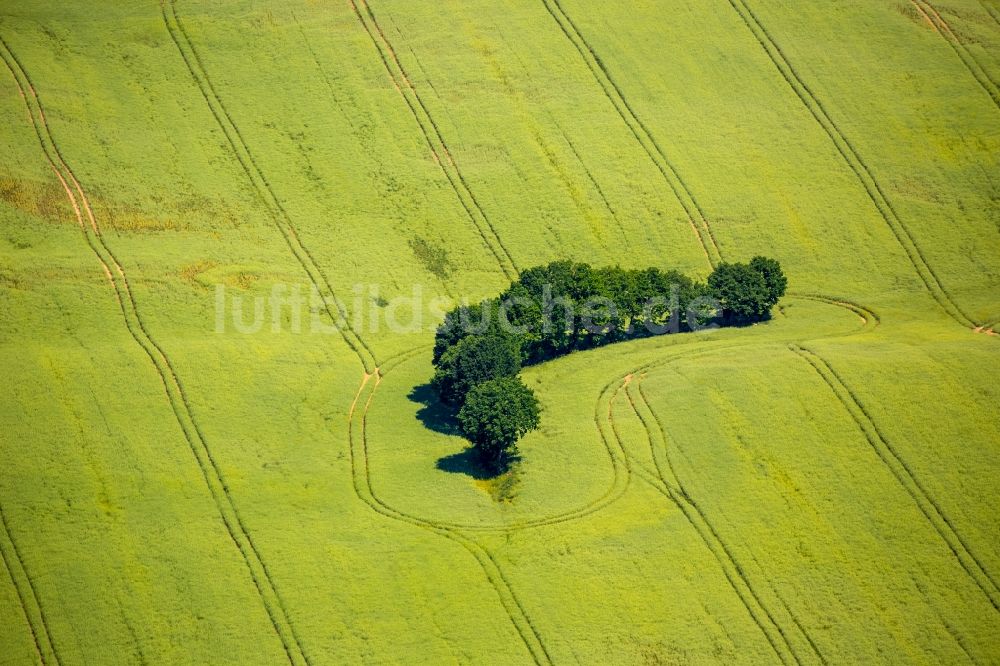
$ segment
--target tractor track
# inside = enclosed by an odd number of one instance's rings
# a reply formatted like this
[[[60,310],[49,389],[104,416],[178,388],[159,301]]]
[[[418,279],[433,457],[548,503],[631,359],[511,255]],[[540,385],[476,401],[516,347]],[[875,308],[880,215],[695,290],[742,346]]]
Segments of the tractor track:
[[[291,16],[302,38],[303,44],[326,87],[335,106],[349,126],[352,134],[367,151],[367,142],[359,132],[356,124],[345,109],[327,72],[321,63],[318,56],[297,16],[292,11]],[[457,300],[447,280],[435,275],[436,280],[447,296],[453,300]],[[382,162],[375,160],[380,167]]]
[[[891,443],[858,397],[833,367],[815,351],[802,346],[793,344],[788,347],[812,367],[834,394],[883,463],[913,500],[932,527],[946,544],[961,566],[984,594],[996,610],[1000,612],[1000,588],[983,563],[978,559],[934,497],[924,486],[905,460]]]
[[[981,0],[980,4],[983,6],[987,13],[992,19],[997,26],[1000,27],[1000,12],[999,12],[987,2]]]
[[[355,15],[378,52],[380,59],[394,86],[403,98],[437,164],[444,174],[456,196],[487,247],[508,279],[515,280],[520,271],[515,261],[460,170],[434,118],[415,87],[396,53],[395,49],[384,32],[367,0],[348,0]]]
[[[1000,88],[981,64],[955,33],[936,8],[927,0],[909,0],[918,12],[949,45],[962,62],[965,67],[990,98],[995,106],[1000,110]]]
[[[546,116],[557,130],[565,143],[569,148],[578,164],[585,174],[593,189],[601,200],[602,204],[615,223],[621,236],[623,245],[626,249],[631,250],[632,245],[618,212],[609,200],[594,174],[587,164],[577,146],[563,126],[549,108],[543,104],[544,111]],[[504,47],[517,62],[522,77],[528,82],[527,91],[536,98],[544,100],[544,96],[539,90],[523,60],[511,44],[504,33],[498,28],[499,35]]]
[[[667,446],[666,431],[655,412],[651,409],[643,391],[641,377],[634,382],[637,391],[628,395],[630,405],[645,429],[659,483],[651,482],[654,488],[680,510],[686,521],[696,532],[704,545],[715,558],[728,582],[754,623],[764,636],[775,653],[783,663],[803,663],[785,629],[751,582],[750,578],[733,553],[732,549],[721,536],[706,514],[691,496],[680,480],[670,455],[671,447]],[[810,644],[822,663],[827,663],[813,641],[790,609],[786,606],[786,611],[796,626]],[[657,453],[656,439],[667,457],[667,467],[665,471]],[[675,356],[672,360],[688,359],[713,353],[718,350],[711,350],[692,356]],[[651,421],[657,424],[659,437],[655,436]]]
[[[0,559],[13,584],[21,611],[32,636],[33,644],[40,662],[45,666],[49,664],[60,664],[61,660],[51,632],[45,611],[33,581],[27,570],[21,551],[13,537],[6,515],[0,505]]]
[[[237,160],[259,199],[281,233],[289,249],[306,274],[313,288],[322,299],[324,310],[348,346],[358,355],[368,372],[378,365],[378,359],[372,350],[352,327],[347,309],[338,297],[325,273],[302,240],[295,224],[260,167],[242,133],[219,96],[198,53],[178,14],[175,0],[160,0],[164,23],[170,36]]]
[[[552,121],[556,126],[565,142],[566,142],[578,163],[583,170],[592,186],[597,193],[605,208],[611,216],[617,227],[621,236],[624,247],[627,251],[631,251],[631,244],[624,226],[617,212],[608,199],[604,191],[587,165],[576,146],[564,129],[553,116],[549,114]]]
[[[349,431],[353,487],[358,498],[380,515],[426,528],[459,544],[472,554],[483,569],[491,586],[496,590],[502,606],[535,662],[540,665],[552,663],[545,646],[510,585],[491,553],[477,543],[450,530],[442,530],[382,506],[363,489],[368,485],[360,482],[355,454],[354,413],[360,397],[366,386],[378,387],[383,371],[376,356],[364,340],[349,325],[337,327],[363,367],[363,380],[350,410]],[[212,85],[187,35],[177,17],[173,0],[168,0],[174,20],[172,24],[166,8],[167,0],[160,0],[164,20],[174,42],[243,169],[267,208],[271,212],[291,250],[308,274],[315,288],[319,289],[318,281],[309,268],[314,267],[336,306],[343,322],[347,319],[347,315],[322,272],[302,245],[288,215],[282,207]],[[324,298],[328,313],[335,323],[339,320],[330,310],[329,302]],[[187,43],[192,55],[185,52],[182,42]],[[394,359],[388,359],[384,366],[391,367]],[[371,398],[370,394],[365,406],[366,412]]]
[[[571,510],[535,519],[501,525],[489,525],[430,520],[416,516],[411,516],[415,519],[430,523],[439,528],[475,533],[496,533],[501,534],[549,526],[581,519],[604,509],[621,499],[628,487],[632,470],[629,462],[623,453],[616,452],[613,445],[615,439],[601,427],[602,419],[601,411],[606,401],[608,411],[617,393],[613,380],[603,388],[595,408],[594,420],[600,435],[613,471],[612,483],[599,497]],[[414,350],[404,358],[396,357],[396,363],[392,367],[414,359],[418,350]],[[373,488],[373,494],[379,503],[399,513],[406,513],[392,506],[377,496]],[[384,378],[391,368],[383,368],[381,373]]]
[[[688,497],[677,494],[676,487],[646,469],[629,455],[617,431],[612,414],[614,403],[627,389],[628,380],[624,377],[611,380],[603,387],[595,405],[594,422],[608,454],[614,473],[612,484],[602,496],[574,510],[519,523],[496,526],[468,524],[431,520],[398,509],[379,497],[374,488],[368,454],[367,416],[379,386],[392,369],[415,358],[428,347],[422,346],[390,358],[374,374],[365,373],[349,412],[349,436],[351,448],[351,463],[355,494],[376,513],[426,529],[457,542],[476,557],[536,662],[547,655],[540,637],[494,561],[469,534],[506,533],[581,520],[608,507],[624,495],[634,474],[668,496],[678,497],[689,522],[701,520],[703,539],[712,540],[707,534],[714,531],[715,544],[722,541],[700,509]],[[778,641],[788,644],[784,631],[772,618],[769,622],[777,628],[769,632],[760,616],[770,616],[770,611],[757,601],[762,610],[750,610],[751,615],[783,662],[789,663],[788,653],[796,663],[802,663],[791,647],[784,651],[778,647]],[[723,566],[725,574],[746,604],[752,608],[753,602],[746,600],[758,595],[750,586],[747,576],[730,555],[733,566],[728,568],[723,564],[727,555],[717,547],[710,549]],[[865,319],[866,326],[877,320],[876,315],[860,305],[815,294],[804,294],[791,297],[822,302],[847,309]],[[816,653],[820,654],[812,639],[801,627],[801,622],[785,607]],[[718,346],[701,353],[712,353],[717,350],[743,347],[745,342]],[[678,358],[688,353],[685,343],[671,356]],[[748,592],[742,592],[738,580],[743,580]],[[655,362],[639,369],[653,366]]]
[[[862,185],[870,199],[906,254],[912,266],[931,295],[948,315],[963,327],[973,329],[978,325],[958,304],[945,288],[906,225],[900,217],[872,171],[850,141],[833,120],[820,100],[803,80],[769,32],[744,0],[726,0],[745,24],[783,78],[833,143],[838,152]]]
[[[541,636],[496,560],[490,551],[475,540],[453,527],[422,518],[397,509],[382,501],[373,490],[368,454],[367,420],[372,401],[379,385],[384,377],[393,367],[428,348],[423,346],[387,359],[383,368],[378,368],[371,374],[365,373],[349,411],[348,428],[353,485],[356,496],[377,514],[430,531],[461,546],[474,557],[482,569],[488,582],[497,594],[502,606],[535,664],[552,664],[552,659]],[[356,428],[357,416],[360,410],[360,427]]]
[[[568,133],[549,108],[545,106],[545,114],[558,131],[579,165],[584,172],[603,205],[615,223],[621,236],[623,245],[627,250],[631,251],[632,245],[618,212],[610,202],[599,182],[585,161],[582,155]],[[540,99],[545,98],[540,92],[523,60],[507,39],[503,32],[498,30],[504,46],[517,62],[522,75],[529,83],[529,91],[536,97]]]
[[[111,285],[129,334],[150,359],[162,383],[171,408],[187,443],[193,454],[230,538],[239,551],[260,598],[290,663],[310,663],[303,649],[270,573],[239,512],[220,468],[195,417],[184,389],[169,358],[151,335],[141,317],[132,289],[121,264],[106,244],[84,189],[61,153],[50,131],[40,99],[25,69],[7,43],[0,37],[0,56],[13,77],[29,113],[32,125],[44,156],[63,188],[73,208],[78,224],[91,251],[95,255]]]
[[[659,172],[684,210],[691,228],[699,242],[710,265],[714,268],[723,258],[707,216],[690,189],[649,130],[631,106],[621,89],[591,45],[586,39],[558,0],[542,0],[543,4],[563,33],[578,52],[606,97]]]
[[[612,482],[601,496],[575,509],[535,519],[502,525],[471,524],[443,521],[429,521],[440,527],[477,533],[505,533],[549,526],[581,519],[600,511],[620,500],[628,489],[636,462],[627,453],[613,431],[605,426],[613,421],[610,417],[612,405],[622,390],[623,377],[618,377],[604,384],[594,407],[594,423],[606,452],[613,471]],[[877,315],[863,306],[841,299],[836,299],[814,294],[797,294],[789,294],[790,298],[815,301],[837,306],[855,313],[867,323],[878,322]],[[382,367],[381,373],[384,377],[392,368],[415,359],[424,346],[394,357]],[[681,343],[671,357],[688,353],[685,348],[697,342]],[[720,349],[744,346],[745,342],[714,347]],[[379,498],[378,501],[404,514]],[[636,369],[633,373],[645,369],[644,366]],[[416,517],[419,521],[427,519]]]
[[[669,438],[665,425],[651,408],[642,387],[643,375],[652,369],[667,366],[678,361],[710,355],[719,351],[746,348],[749,343],[732,343],[719,345],[692,353],[683,347],[668,357],[635,367],[616,381],[634,385],[635,391],[626,391],[631,407],[642,423],[646,432],[658,482],[643,476],[653,487],[678,508],[720,565],[727,580],[753,621],[783,663],[804,663],[794,645],[789,632],[779,621],[775,611],[769,608],[726,542],[706,513],[691,495],[681,480],[670,452],[676,447],[668,446]],[[859,316],[863,321],[863,330],[871,330],[879,325],[880,317],[869,308],[847,300],[809,293],[805,294],[789,294],[789,297],[824,303],[845,309]],[[820,663],[826,664],[827,660],[798,617],[770,585],[786,614]],[[618,442],[621,449],[628,455],[623,442]],[[853,335],[857,331],[850,331],[838,335]],[[663,463],[657,451],[662,451]]]

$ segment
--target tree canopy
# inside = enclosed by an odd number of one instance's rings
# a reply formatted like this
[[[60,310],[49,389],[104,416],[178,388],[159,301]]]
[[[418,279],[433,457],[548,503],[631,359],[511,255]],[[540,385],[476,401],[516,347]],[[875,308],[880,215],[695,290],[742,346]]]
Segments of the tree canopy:
[[[787,281],[777,261],[759,256],[753,258],[748,264],[738,263],[720,263],[708,278],[708,285],[722,312],[724,323],[748,323],[769,318],[771,309],[785,292]]]
[[[474,445],[484,464],[496,470],[502,469],[515,450],[517,441],[528,432],[537,428],[540,421],[540,406],[534,393],[517,377],[502,377],[479,384],[470,390],[458,415],[458,420],[463,433]]]
[[[478,384],[497,378],[515,376],[521,367],[520,341],[515,336],[493,332],[483,335],[474,335],[460,339],[456,344],[446,349],[438,361],[432,385],[444,403],[461,406],[467,393]]]
[[[721,325],[744,324],[767,319],[773,306],[784,294],[788,283],[778,261],[757,255],[747,263],[719,263],[704,284],[677,272],[655,268],[629,270],[618,267],[594,268],[584,262],[558,261],[525,270],[500,296],[477,303],[450,310],[436,332],[433,358],[436,371],[431,384],[442,401],[456,408],[462,431],[488,463],[500,470],[522,434],[538,426],[539,406],[533,392],[516,376],[523,364],[537,363],[576,351],[640,337],[697,329],[708,324]]]

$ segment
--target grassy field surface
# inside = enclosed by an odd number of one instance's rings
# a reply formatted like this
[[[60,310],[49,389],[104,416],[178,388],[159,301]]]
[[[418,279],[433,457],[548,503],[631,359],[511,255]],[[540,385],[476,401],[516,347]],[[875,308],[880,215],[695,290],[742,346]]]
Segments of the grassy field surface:
[[[618,3],[571,0],[471,3],[400,0],[271,0],[56,3],[32,0],[0,6],[0,456],[0,664],[193,663],[987,664],[1000,662],[999,340],[989,331],[1000,322],[1000,4],[984,0],[713,0]],[[720,261],[744,261],[757,253],[777,258],[789,276],[790,293],[764,325],[649,338],[572,355],[522,372],[544,406],[543,427],[525,437],[514,473],[485,479],[429,389],[436,299],[481,299],[499,293],[520,270],[557,259],[679,270],[703,279]],[[249,334],[218,322],[218,288],[242,300],[246,318],[278,288],[319,296]],[[418,286],[420,331],[395,332],[379,318]],[[352,326],[332,329],[342,311]]]

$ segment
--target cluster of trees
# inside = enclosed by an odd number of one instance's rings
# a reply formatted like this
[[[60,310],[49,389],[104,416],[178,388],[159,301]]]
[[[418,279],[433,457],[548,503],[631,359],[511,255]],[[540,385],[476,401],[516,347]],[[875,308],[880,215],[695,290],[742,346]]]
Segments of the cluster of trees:
[[[480,454],[483,463],[500,470],[507,464],[519,438],[539,425],[539,404],[533,393],[516,375],[522,366],[537,363],[575,351],[631,339],[711,326],[744,324],[765,319],[786,290],[787,280],[776,260],[756,256],[748,263],[721,263],[703,284],[678,272],[655,269],[627,270],[617,267],[596,268],[584,263],[560,261],[526,270],[499,297],[451,310],[436,332],[433,360],[436,370],[432,384],[442,401],[458,410],[458,424]]]
[[[458,423],[463,433],[473,444],[484,466],[498,473],[504,469],[515,451],[516,443],[524,434],[538,427],[540,418],[540,406],[534,393],[517,375],[522,366],[521,343],[516,336],[496,330],[463,337],[434,358],[436,371],[431,384],[442,401],[458,410]]]

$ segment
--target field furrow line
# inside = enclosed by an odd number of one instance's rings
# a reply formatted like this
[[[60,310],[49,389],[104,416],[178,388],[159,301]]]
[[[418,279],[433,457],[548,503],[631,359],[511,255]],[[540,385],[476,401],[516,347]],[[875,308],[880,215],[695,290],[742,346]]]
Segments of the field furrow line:
[[[937,9],[928,0],[909,0],[918,12],[950,46],[976,81],[990,97],[994,104],[1000,110],[1000,88],[985,69],[941,15]]]
[[[384,373],[406,358],[425,350],[419,347],[387,361],[385,370],[378,369],[372,374],[365,374],[349,410],[348,425],[349,447],[353,486],[356,496],[373,511],[387,518],[430,531],[461,546],[474,557],[484,573],[488,582],[497,594],[503,608],[535,664],[551,664],[552,660],[545,644],[511,585],[493,556],[485,547],[460,531],[446,525],[401,511],[382,501],[374,492],[368,455],[367,422],[369,410]],[[354,427],[359,420],[359,429]],[[360,410],[360,419],[356,416]]]
[[[346,110],[344,105],[326,70],[323,66],[304,29],[294,12],[291,13],[292,17],[302,38],[303,45],[309,54],[313,64],[319,73],[329,93],[334,105],[338,110],[349,126],[352,134],[362,145],[366,145],[365,140],[358,131],[358,126]],[[447,296],[456,301],[452,288],[447,280],[440,276],[435,276]]]
[[[624,226],[617,212],[610,202],[602,188],[583,158],[575,144],[566,132],[554,117],[552,117],[553,122],[559,130],[561,135],[586,175],[589,181],[601,200],[605,208],[611,216],[616,225],[621,236],[624,248],[629,251],[631,250],[631,244]]]
[[[789,635],[754,587],[745,571],[706,513],[689,493],[682,482],[672,455],[673,447],[669,446],[666,426],[650,406],[642,386],[642,379],[649,370],[666,366],[679,361],[750,346],[746,343],[737,342],[700,350],[697,344],[683,345],[675,352],[655,361],[638,366],[608,385],[627,382],[627,378],[636,377],[634,392],[626,391],[631,407],[643,424],[659,484],[641,475],[680,510],[718,562],[724,574],[750,616],[781,660],[786,664],[791,660],[802,663]],[[847,310],[857,315],[863,322],[861,331],[868,333],[880,324],[880,317],[872,309],[846,299],[811,293],[789,294],[790,298],[820,302]],[[804,625],[771,585],[785,612],[820,663],[826,664],[827,660]],[[619,440],[618,444],[624,455],[629,457],[624,443]],[[857,331],[827,335],[827,338],[853,334]],[[661,462],[661,452],[665,462]]]
[[[799,75],[780,47],[744,0],[728,0],[729,4],[740,17],[767,55],[782,77],[828,136],[849,168],[856,176],[866,193],[904,251],[915,271],[931,295],[949,316],[963,327],[975,328],[977,324],[960,306],[945,288],[906,225],[898,214],[879,182],[854,146],[833,120],[823,104]]]
[[[613,206],[590,167],[584,159],[582,153],[563,126],[549,108],[544,107],[545,114],[556,128],[574,156],[603,205],[614,222],[621,236],[623,246],[630,251],[632,246],[626,230],[617,209]],[[530,83],[526,92],[538,99],[544,99],[545,95],[539,88],[524,61],[513,47],[502,31],[498,31],[504,47],[517,62],[522,76]]]
[[[269,571],[249,533],[233,499],[221,471],[194,416],[188,399],[171,361],[146,328],[124,269],[105,242],[89,201],[82,186],[59,149],[46,120],[42,104],[27,72],[7,43],[0,37],[0,55],[19,89],[41,149],[49,165],[61,184],[73,208],[79,226],[89,247],[109,280],[129,334],[150,359],[163,385],[168,401],[186,441],[193,454],[230,538],[239,551],[271,622],[291,664],[309,663]]]
[[[674,473],[663,474],[653,443],[651,430],[645,417],[640,411],[630,390],[632,386],[641,387],[641,380],[630,374],[624,377],[620,389],[624,388],[632,410],[638,417],[646,430],[656,471],[652,473],[645,465],[625,454],[634,474],[645,481],[679,510],[717,562],[724,576],[750,617],[781,662],[802,664],[787,638],[784,631],[761,601],[745,573],[733,557],[728,548],[708,522],[707,518],[681,487]],[[614,419],[609,415],[612,429],[622,451],[627,451]],[[796,619],[795,624],[805,633]],[[651,411],[646,403],[645,409]]]
[[[543,643],[525,614],[519,600],[506,582],[492,558],[480,545],[447,529],[442,529],[384,506],[370,493],[370,481],[367,460],[367,442],[362,442],[364,449],[364,484],[359,477],[359,458],[354,451],[359,441],[353,430],[354,414],[358,398],[367,385],[372,384],[372,395],[383,374],[377,359],[363,339],[349,325],[339,327],[346,341],[358,357],[363,367],[363,381],[350,411],[349,429],[353,484],[356,495],[370,508],[381,515],[429,529],[458,543],[475,556],[498,595],[503,606],[535,662],[539,664],[551,663]],[[167,13],[166,0],[162,0],[163,17],[173,40],[239,162],[267,208],[276,212],[275,219],[290,247],[317,289],[321,280],[339,312],[342,323],[346,318],[346,312],[311,256],[301,243],[288,215],[275,195],[234,123],[219,98],[178,18],[173,0],[169,0],[171,12]],[[328,313],[336,323],[337,318],[329,309],[329,301],[325,301]],[[364,404],[366,413],[371,398]]]
[[[437,164],[444,174],[456,196],[487,247],[508,279],[515,280],[519,272],[519,268],[489,217],[485,212],[458,166],[434,118],[407,73],[392,44],[384,32],[367,0],[349,0],[355,15],[378,52],[381,61],[397,90],[403,98]]]
[[[984,594],[996,610],[1000,611],[1000,588],[980,559],[975,554],[934,497],[926,488],[874,420],[868,410],[839,374],[828,362],[815,352],[799,345],[789,345],[791,350],[809,364],[827,385],[850,416],[880,459],[914,501],[929,523],[946,544],[961,566]]]
[[[707,216],[692,192],[648,128],[632,107],[619,86],[595,51],[558,0],[542,0],[545,8],[580,55],[604,94],[661,175],[684,210],[688,221],[706,256],[707,261],[713,268],[722,260],[722,255]]]
[[[368,372],[379,364],[375,353],[353,328],[348,311],[337,295],[325,273],[301,238],[298,229],[268,180],[240,130],[217,92],[199,55],[178,14],[175,0],[161,0],[161,13],[168,32],[233,153],[252,186],[255,193],[281,233],[289,249],[308,277],[310,283],[322,300],[324,310],[347,344],[361,360]]]
[[[984,8],[989,16],[991,17],[998,27],[1000,27],[1000,12],[995,8],[987,1],[981,0],[981,4]]]
[[[743,606],[784,664],[793,661],[800,665],[802,661],[785,629],[751,582],[750,578],[708,517],[688,492],[679,477],[670,455],[671,448],[667,444],[667,433],[660,419],[651,408],[643,391],[640,377],[635,381],[636,391],[629,394],[629,403],[644,427],[657,474],[662,484],[661,493],[681,511],[689,525],[694,529],[707,549],[711,552]],[[786,605],[785,610],[812,648],[822,664],[825,660],[812,639],[790,609]],[[667,470],[661,465],[659,451],[667,457]],[[692,357],[679,355],[672,360]],[[654,430],[653,423],[658,425]]]
[[[30,631],[36,653],[43,666],[62,663],[59,654],[51,634],[45,612],[33,581],[29,574],[2,507],[0,505],[0,559],[12,582],[25,621]]]
[[[825,665],[829,663],[816,644],[811,635],[805,628],[798,617],[784,598],[776,585],[771,584],[770,587],[781,606],[789,616],[798,630],[806,639],[812,650],[819,659],[821,663]],[[749,556],[757,567],[763,571],[764,567],[760,563],[751,550]]]
[[[613,474],[611,482],[601,496],[571,510],[535,519],[501,525],[488,525],[442,521],[432,521],[414,516],[415,519],[432,523],[437,527],[469,533],[506,533],[555,525],[582,519],[604,509],[618,501],[625,493],[629,485],[632,471],[630,461],[623,454],[615,451],[613,442],[617,443],[613,434],[608,432],[601,424],[607,420],[607,415],[601,413],[605,408],[610,410],[616,381],[611,381],[603,388],[595,405],[594,421],[609,460]],[[380,368],[380,375],[384,378],[391,368],[415,358],[415,351],[424,351],[426,348],[419,348],[385,363]],[[406,513],[380,499],[373,488],[373,493],[380,502],[400,513]]]

